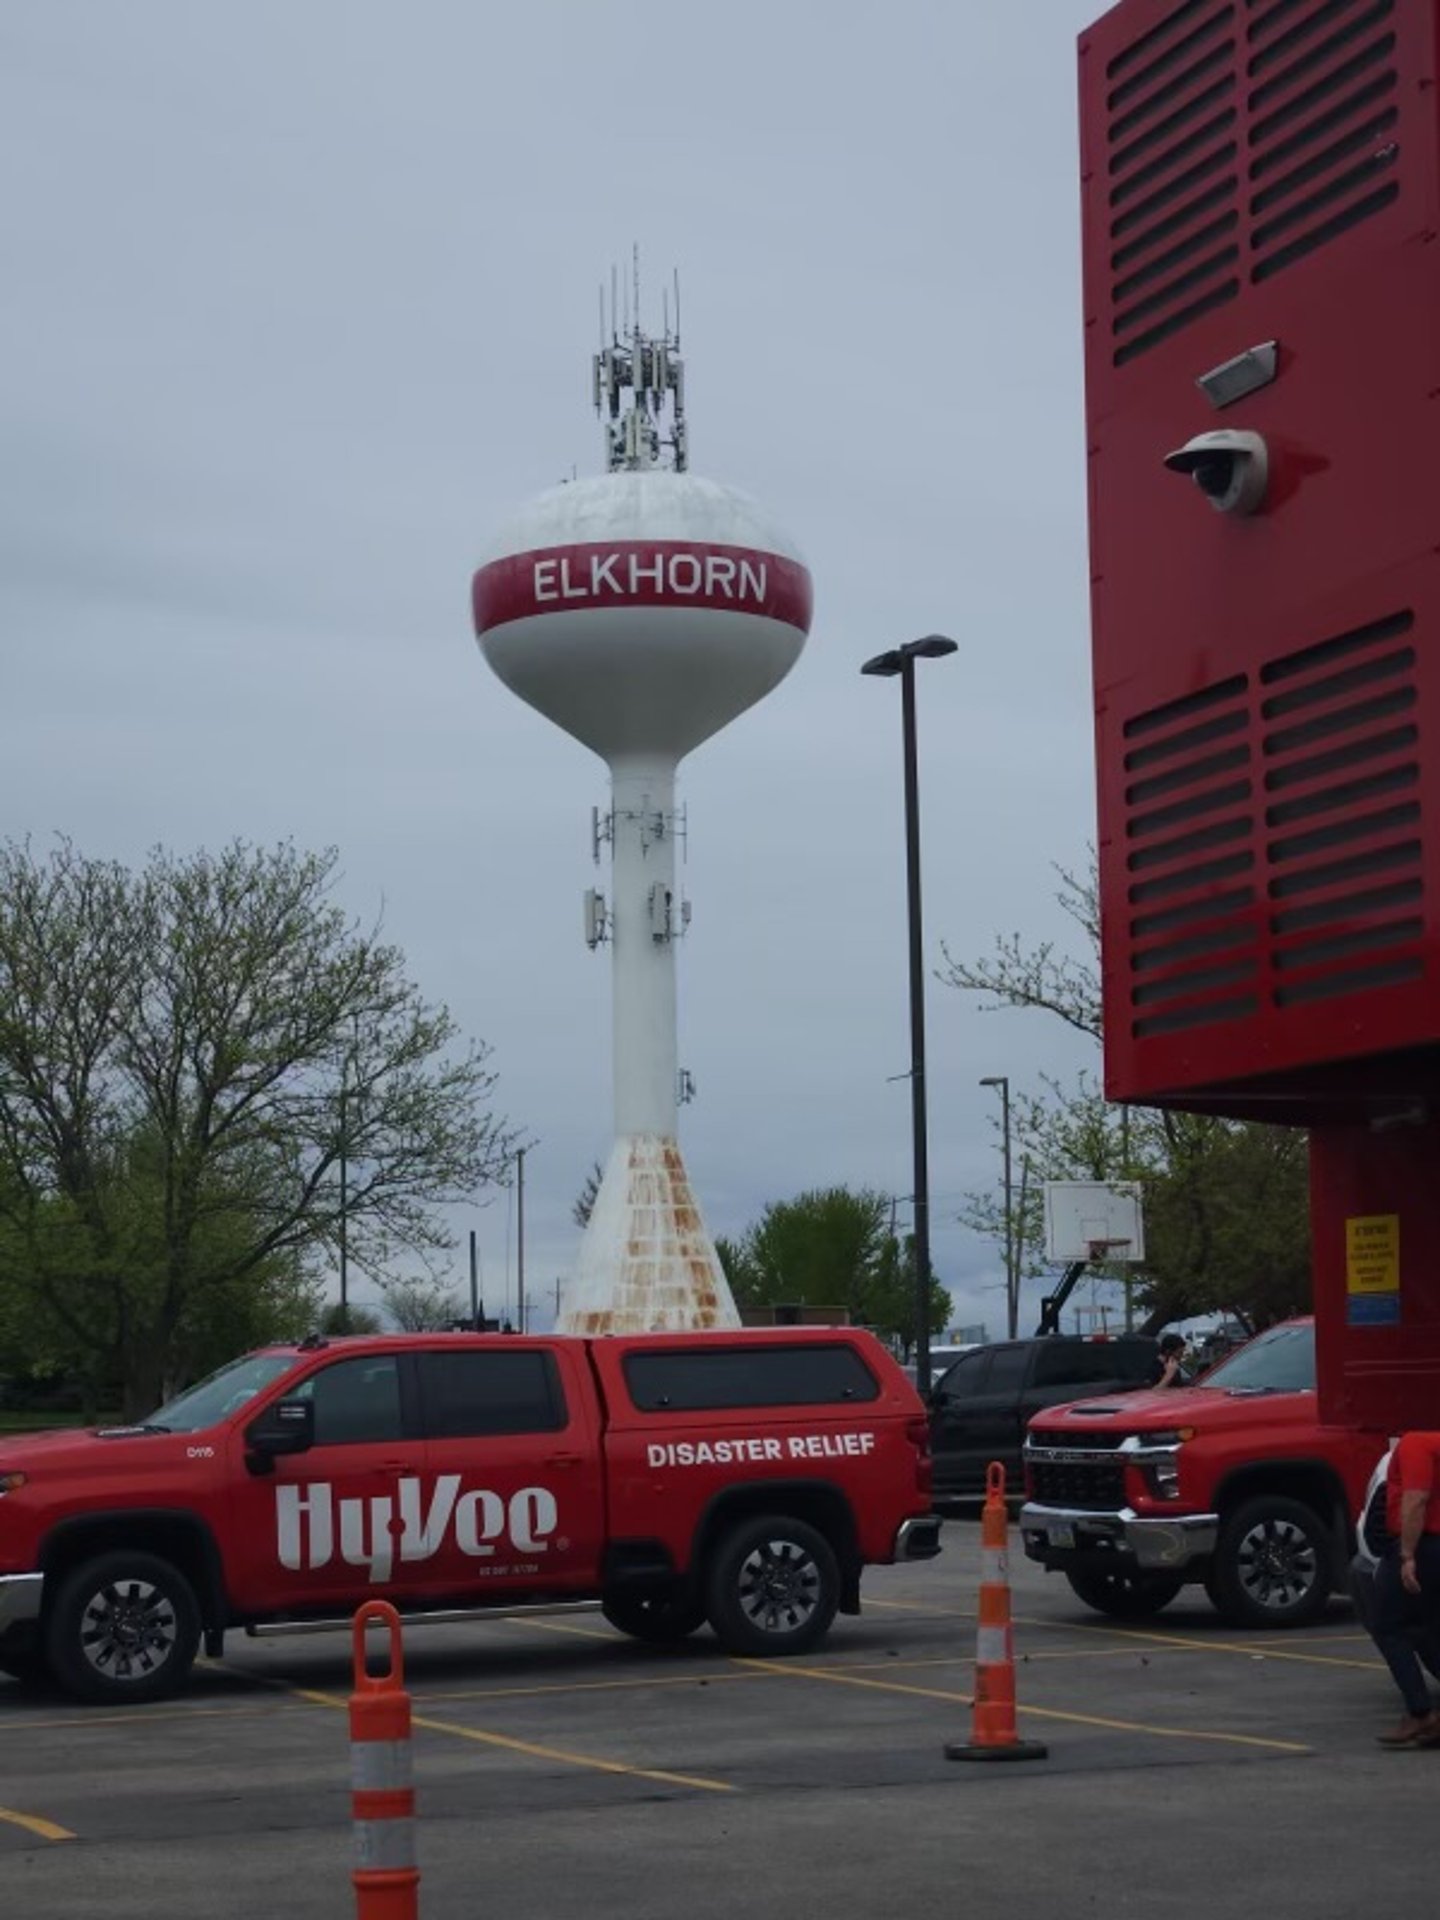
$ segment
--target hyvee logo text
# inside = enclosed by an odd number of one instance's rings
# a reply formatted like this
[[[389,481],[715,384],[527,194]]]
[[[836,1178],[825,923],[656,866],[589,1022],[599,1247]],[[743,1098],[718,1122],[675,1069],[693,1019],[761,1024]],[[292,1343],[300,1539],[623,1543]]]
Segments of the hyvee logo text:
[[[542,1487],[522,1487],[507,1499],[487,1488],[460,1493],[461,1475],[438,1475],[426,1505],[418,1477],[399,1480],[396,1497],[335,1498],[331,1483],[317,1482],[276,1488],[277,1551],[281,1565],[292,1570],[317,1570],[330,1564],[337,1551],[345,1564],[368,1568],[372,1583],[390,1580],[396,1557],[403,1563],[423,1562],[438,1553],[452,1529],[455,1548],[463,1555],[486,1560],[503,1544],[527,1555],[545,1553],[559,1521],[554,1494]]]

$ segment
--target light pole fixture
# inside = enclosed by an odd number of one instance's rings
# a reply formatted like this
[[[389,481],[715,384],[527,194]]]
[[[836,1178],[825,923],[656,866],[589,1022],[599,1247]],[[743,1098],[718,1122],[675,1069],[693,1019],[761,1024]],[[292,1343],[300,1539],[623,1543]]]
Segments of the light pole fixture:
[[[1018,1252],[1013,1207],[1011,1130],[1009,1080],[1007,1075],[983,1077],[979,1083],[982,1087],[1000,1089],[1002,1105],[1002,1127],[1007,1338],[1013,1339],[1017,1336],[1019,1307],[1018,1290]]]
[[[866,675],[901,679],[909,949],[909,984],[912,1062],[911,1069],[915,1267],[915,1332],[916,1386],[922,1395],[928,1393],[931,1377],[929,1353],[930,1265],[927,1122],[926,1116],[924,997],[918,783],[914,678],[915,661],[920,658],[940,658],[958,651],[957,642],[941,634],[931,634],[869,659],[860,670]]]

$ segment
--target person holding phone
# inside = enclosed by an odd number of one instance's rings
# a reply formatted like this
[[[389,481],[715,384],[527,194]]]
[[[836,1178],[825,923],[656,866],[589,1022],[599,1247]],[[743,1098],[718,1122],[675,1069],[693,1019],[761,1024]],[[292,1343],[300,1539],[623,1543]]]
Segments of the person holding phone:
[[[1155,1370],[1150,1383],[1155,1388],[1190,1385],[1192,1377],[1184,1364],[1188,1348],[1184,1336],[1178,1333],[1169,1333],[1162,1337],[1158,1346]]]

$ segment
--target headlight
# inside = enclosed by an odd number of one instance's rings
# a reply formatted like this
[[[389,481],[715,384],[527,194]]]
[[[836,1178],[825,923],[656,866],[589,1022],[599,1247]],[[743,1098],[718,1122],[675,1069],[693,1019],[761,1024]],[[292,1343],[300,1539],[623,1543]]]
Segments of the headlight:
[[[1129,1435],[1122,1444],[1121,1452],[1129,1457],[1130,1462],[1139,1467],[1153,1496],[1163,1500],[1176,1500],[1180,1498],[1178,1460],[1179,1448],[1194,1435],[1194,1429],[1188,1427]]]

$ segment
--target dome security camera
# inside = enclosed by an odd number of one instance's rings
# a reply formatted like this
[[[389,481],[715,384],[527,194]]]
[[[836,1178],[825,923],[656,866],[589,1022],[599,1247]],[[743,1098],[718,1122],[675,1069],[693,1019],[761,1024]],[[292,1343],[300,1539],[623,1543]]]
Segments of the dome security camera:
[[[1189,475],[1217,512],[1247,516],[1256,511],[1264,499],[1268,478],[1268,451],[1263,437],[1249,430],[1221,429],[1199,434],[1165,457],[1164,465],[1170,471]]]

